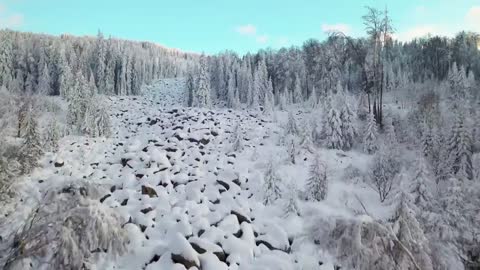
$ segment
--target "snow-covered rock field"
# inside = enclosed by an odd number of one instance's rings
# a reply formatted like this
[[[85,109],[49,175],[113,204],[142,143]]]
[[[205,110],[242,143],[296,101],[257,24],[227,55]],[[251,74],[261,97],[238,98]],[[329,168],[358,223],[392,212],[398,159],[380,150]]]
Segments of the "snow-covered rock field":
[[[48,153],[43,157],[41,166],[16,187],[19,194],[18,200],[0,211],[9,222],[0,233],[3,238],[18,228],[46,191],[82,181],[99,187],[98,200],[118,213],[129,240],[126,253],[117,257],[101,252],[96,254],[94,269],[201,269],[205,270],[240,269],[334,269],[334,264],[329,254],[321,249],[306,232],[313,216],[350,218],[363,211],[356,199],[360,198],[373,215],[386,216],[390,209],[381,209],[376,192],[358,180],[344,181],[344,169],[352,166],[362,171],[368,165],[369,157],[360,153],[321,149],[316,149],[327,165],[330,182],[326,200],[321,202],[308,202],[302,199],[313,154],[299,146],[295,165],[288,162],[287,147],[279,142],[287,116],[286,112],[277,112],[275,117],[264,116],[260,111],[188,108],[184,106],[184,79],[166,79],[145,87],[143,96],[129,96],[109,97],[104,105],[109,108],[113,129],[112,138],[92,138],[68,136],[62,139],[58,153]],[[266,207],[263,203],[264,195],[263,177],[269,161],[273,161],[281,180],[282,197]],[[244,149],[233,152],[233,130],[239,124]],[[290,194],[298,198],[298,214],[288,214],[285,210]],[[294,113],[299,124],[309,112],[306,108],[297,108]]]

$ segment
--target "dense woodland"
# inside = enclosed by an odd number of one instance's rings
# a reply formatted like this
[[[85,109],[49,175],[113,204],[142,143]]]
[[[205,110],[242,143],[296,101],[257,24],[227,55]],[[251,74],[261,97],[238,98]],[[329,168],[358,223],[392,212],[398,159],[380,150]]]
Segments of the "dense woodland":
[[[109,95],[140,95],[142,86],[160,78],[187,77],[187,105],[197,107],[260,110],[263,114],[275,117],[275,111],[288,111],[292,108],[309,108],[312,112],[311,120],[303,125],[297,123],[294,114],[290,113],[283,141],[288,147],[293,164],[298,147],[312,149],[316,146],[347,151],[362,151],[374,157],[370,172],[364,175],[354,170],[346,172],[347,177],[358,177],[377,191],[381,202],[396,207],[395,215],[388,219],[366,224],[354,224],[338,219],[336,233],[322,231],[320,222],[311,228],[312,238],[328,234],[333,252],[344,249],[338,257],[345,266],[357,269],[478,269],[480,264],[480,108],[480,36],[475,33],[462,32],[453,37],[430,36],[404,43],[394,40],[394,29],[387,12],[369,8],[364,18],[366,33],[365,38],[353,38],[334,32],[324,41],[308,40],[300,47],[265,50],[241,56],[229,51],[215,55],[192,54],[164,48],[148,42],[134,42],[104,37],[102,33],[95,37],[52,36],[0,30],[0,197],[4,202],[14,195],[9,188],[17,177],[30,172],[44,151],[55,151],[60,137],[70,135],[108,136],[110,132],[109,114],[101,105],[101,99]],[[328,178],[323,164],[318,158],[311,167],[307,200],[322,201],[326,194]],[[275,165],[271,164],[266,175],[266,204],[272,203],[277,196]],[[236,138],[234,149],[241,149],[241,139]]]

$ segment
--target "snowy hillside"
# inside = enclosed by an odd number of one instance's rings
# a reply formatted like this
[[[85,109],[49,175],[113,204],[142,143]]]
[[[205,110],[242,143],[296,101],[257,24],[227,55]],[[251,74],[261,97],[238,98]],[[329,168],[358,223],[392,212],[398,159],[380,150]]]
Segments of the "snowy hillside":
[[[278,111],[275,122],[256,111],[221,109],[213,110],[184,107],[184,79],[166,79],[146,87],[143,96],[129,97],[109,97],[106,105],[110,112],[114,130],[112,138],[89,138],[68,136],[61,140],[58,153],[46,155],[41,162],[42,167],[34,171],[22,185],[18,204],[2,211],[12,225],[2,228],[2,237],[6,237],[11,229],[15,231],[30,211],[34,209],[47,191],[94,185],[100,190],[94,199],[117,212],[128,238],[127,252],[115,257],[99,252],[91,269],[193,269],[283,269],[334,269],[328,253],[318,247],[305,231],[318,216],[327,223],[336,218],[353,219],[353,213],[363,212],[356,198],[360,197],[368,208],[375,209],[375,214],[382,215],[375,192],[362,184],[337,180],[343,177],[344,169],[352,164],[362,170],[368,161],[367,155],[331,150],[321,150],[320,157],[326,162],[331,183],[326,201],[305,203],[301,196],[306,196],[305,183],[313,155],[300,145],[295,164],[290,163],[287,147],[279,144],[286,125],[286,113]],[[269,163],[274,164],[276,173],[282,181],[277,183],[280,198],[265,206],[266,196],[264,178]],[[307,111],[296,110],[296,117],[301,124]],[[238,124],[240,131],[240,141],[236,147],[235,129]]]

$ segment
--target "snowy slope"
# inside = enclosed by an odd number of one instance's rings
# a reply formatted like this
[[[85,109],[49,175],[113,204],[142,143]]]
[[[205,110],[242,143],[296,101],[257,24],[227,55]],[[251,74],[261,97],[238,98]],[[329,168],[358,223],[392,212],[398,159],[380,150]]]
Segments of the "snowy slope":
[[[123,218],[124,228],[128,233],[130,241],[127,254],[115,258],[103,253],[97,254],[95,269],[253,269],[334,269],[333,263],[328,254],[320,249],[305,233],[305,227],[313,214],[327,217],[334,216],[351,217],[362,210],[355,198],[360,197],[367,207],[380,216],[386,215],[389,209],[379,209],[377,196],[372,189],[359,184],[340,181],[345,168],[354,163],[361,171],[369,162],[368,157],[356,153],[317,149],[329,168],[330,184],[327,199],[323,202],[312,203],[299,202],[299,215],[286,215],[284,211],[286,200],[280,199],[272,206],[263,206],[263,175],[269,160],[274,160],[283,181],[281,188],[286,194],[293,183],[302,192],[312,156],[308,151],[300,151],[295,165],[288,164],[286,148],[278,143],[287,114],[279,111],[275,122],[256,111],[217,109],[213,110],[184,107],[184,79],[167,79],[144,88],[144,95],[136,97],[109,97],[107,105],[110,109],[114,130],[112,138],[67,137],[62,139],[59,153],[44,156],[42,166],[17,187],[21,203],[1,210],[10,225],[0,234],[4,237],[18,227],[46,190],[82,180],[101,187],[100,201],[118,212]],[[232,152],[233,130],[238,123],[242,127],[244,150]],[[297,110],[296,117],[301,122],[307,111]]]

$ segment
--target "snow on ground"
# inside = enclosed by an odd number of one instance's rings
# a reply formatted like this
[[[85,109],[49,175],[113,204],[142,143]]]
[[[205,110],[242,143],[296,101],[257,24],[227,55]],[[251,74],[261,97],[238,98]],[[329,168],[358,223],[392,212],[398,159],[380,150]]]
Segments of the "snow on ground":
[[[18,187],[21,204],[3,209],[3,214],[13,225],[0,234],[4,237],[19,226],[47,189],[63,186],[76,181],[87,181],[100,187],[103,193],[100,202],[115,209],[123,218],[130,240],[127,254],[112,259],[108,254],[98,255],[95,269],[334,269],[330,256],[313,243],[304,228],[312,212],[325,216],[348,216],[362,212],[357,196],[373,214],[383,215],[389,210],[378,208],[378,197],[374,191],[360,182],[343,180],[344,169],[352,165],[363,171],[368,164],[368,157],[360,153],[318,149],[321,157],[327,164],[330,181],[327,199],[323,202],[300,202],[300,216],[289,216],[284,213],[285,200],[280,199],[272,206],[263,206],[263,174],[269,160],[273,160],[283,181],[282,190],[293,183],[299,190],[303,190],[312,156],[308,151],[301,151],[294,166],[288,163],[286,147],[278,143],[287,117],[286,112],[277,112],[276,122],[256,111],[220,109],[211,110],[184,107],[184,79],[167,79],[144,88],[144,96],[109,97],[108,101],[114,130],[112,138],[90,138],[69,136],[62,139],[59,153],[49,153],[43,158],[42,165]],[[244,142],[244,150],[232,152],[232,132],[237,124],[241,126]],[[308,112],[298,109],[295,115],[300,123]]]

